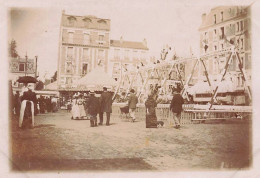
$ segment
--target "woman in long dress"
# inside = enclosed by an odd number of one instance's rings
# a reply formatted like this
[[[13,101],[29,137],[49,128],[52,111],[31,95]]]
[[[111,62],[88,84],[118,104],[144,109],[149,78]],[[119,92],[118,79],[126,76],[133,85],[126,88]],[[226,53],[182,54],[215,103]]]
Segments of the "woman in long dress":
[[[78,101],[77,102],[79,109],[79,114],[81,119],[84,119],[82,118],[86,116],[85,108],[84,107],[84,102],[83,95],[80,95]]]
[[[78,104],[78,96],[74,95],[72,102],[72,107],[71,111],[72,115],[72,119],[79,119],[80,115],[80,112]]]

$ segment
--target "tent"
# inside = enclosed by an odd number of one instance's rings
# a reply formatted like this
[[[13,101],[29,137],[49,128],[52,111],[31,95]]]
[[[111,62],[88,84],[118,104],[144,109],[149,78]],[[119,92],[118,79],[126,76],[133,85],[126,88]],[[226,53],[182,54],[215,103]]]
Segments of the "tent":
[[[57,91],[58,89],[57,81],[54,82],[47,85],[46,86],[44,90],[46,90]]]
[[[107,87],[110,91],[114,90],[117,85],[117,82],[104,71],[102,67],[98,66],[98,67],[94,69],[76,82],[77,88],[79,90],[89,90],[102,91],[103,89],[103,87]]]

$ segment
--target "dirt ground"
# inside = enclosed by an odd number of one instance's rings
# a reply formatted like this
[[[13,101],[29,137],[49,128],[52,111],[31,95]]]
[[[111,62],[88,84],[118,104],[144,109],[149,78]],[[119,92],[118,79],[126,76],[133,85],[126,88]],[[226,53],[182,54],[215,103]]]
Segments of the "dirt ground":
[[[90,120],[70,120],[70,114],[65,111],[60,111],[57,113],[51,113],[38,115],[35,119],[35,128],[23,130],[18,128],[18,123],[17,119],[13,119],[10,125],[10,152],[12,159],[10,164],[13,171],[71,171],[75,170],[84,171],[88,170],[95,171],[134,171],[141,170],[164,171],[199,170],[248,169],[251,165],[251,122],[247,120],[235,120],[218,123],[191,124],[182,126],[181,129],[169,128],[169,127],[150,129],[145,128],[145,121],[143,120],[133,123],[121,120],[113,115],[111,121],[111,126],[101,126],[90,128]]]

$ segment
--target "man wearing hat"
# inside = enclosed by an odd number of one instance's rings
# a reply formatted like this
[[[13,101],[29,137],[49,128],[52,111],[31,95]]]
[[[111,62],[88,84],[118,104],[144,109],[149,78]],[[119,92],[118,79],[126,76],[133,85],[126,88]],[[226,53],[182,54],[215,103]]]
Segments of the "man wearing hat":
[[[130,90],[130,94],[128,102],[130,116],[132,117],[132,122],[134,122],[136,118],[135,119],[135,114],[136,106],[138,102],[138,99],[136,95],[135,96],[135,91],[136,90],[132,89]]]
[[[184,100],[180,93],[181,88],[173,88],[173,97],[170,105],[170,109],[173,113],[173,118],[176,126],[175,127],[176,129],[180,128],[180,119],[182,108],[182,104],[184,104]]]
[[[97,125],[97,114],[99,113],[100,107],[99,99],[95,96],[95,92],[94,91],[90,91],[89,103],[88,108],[88,113],[90,116],[90,126],[92,127],[96,127]]]
[[[109,126],[110,124],[110,115],[112,112],[112,94],[108,92],[106,87],[103,87],[103,94],[102,92],[100,100],[101,104],[101,112],[99,113],[100,117],[100,121],[99,125],[102,125],[103,123],[103,113],[106,112],[107,122],[106,120],[106,125]]]

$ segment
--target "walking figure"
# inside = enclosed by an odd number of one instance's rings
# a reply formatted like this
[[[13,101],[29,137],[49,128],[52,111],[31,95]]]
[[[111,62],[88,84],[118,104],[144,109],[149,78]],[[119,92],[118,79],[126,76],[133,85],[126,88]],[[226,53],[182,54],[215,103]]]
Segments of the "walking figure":
[[[173,89],[173,97],[170,105],[170,109],[173,113],[173,118],[176,126],[175,127],[176,129],[180,128],[180,120],[182,108],[183,103],[184,105],[184,100],[180,93],[180,89]]]
[[[135,96],[135,91],[136,90],[132,89],[130,91],[129,101],[128,99],[129,112],[132,119],[132,122],[134,122],[136,118],[135,115],[136,106],[138,102],[138,99],[136,95]]]

